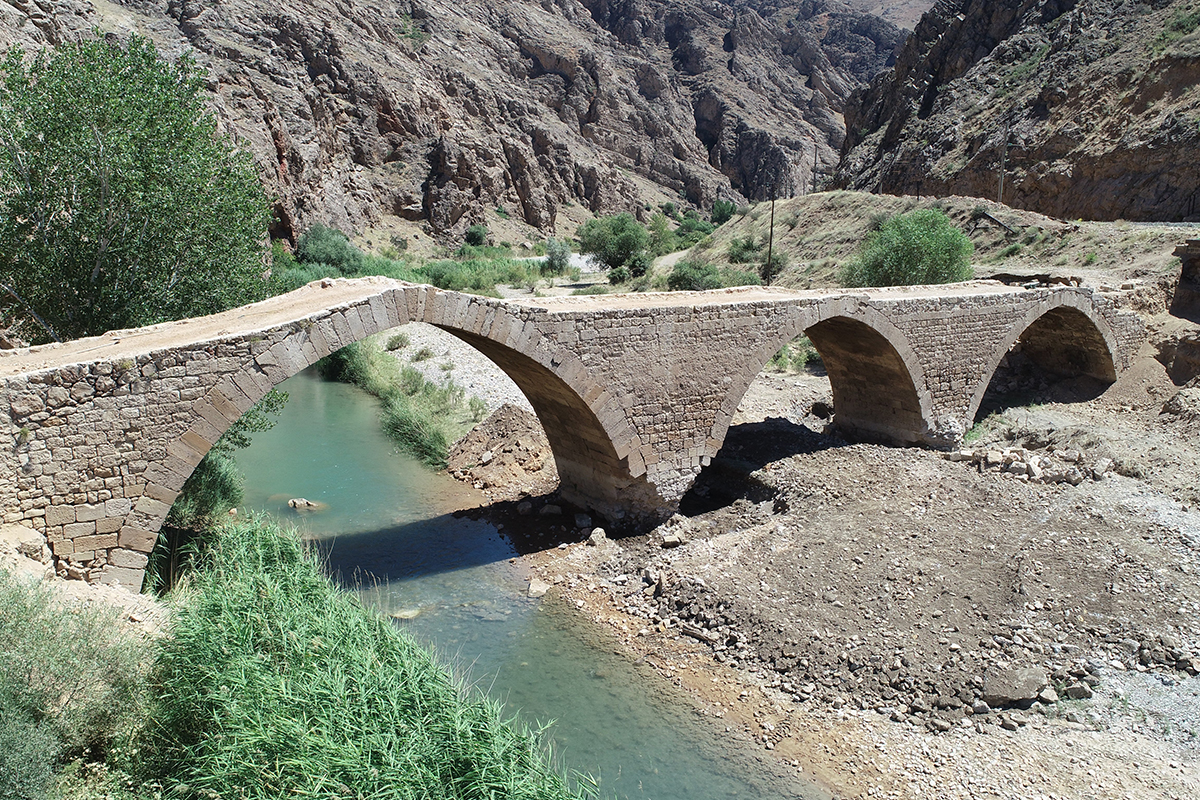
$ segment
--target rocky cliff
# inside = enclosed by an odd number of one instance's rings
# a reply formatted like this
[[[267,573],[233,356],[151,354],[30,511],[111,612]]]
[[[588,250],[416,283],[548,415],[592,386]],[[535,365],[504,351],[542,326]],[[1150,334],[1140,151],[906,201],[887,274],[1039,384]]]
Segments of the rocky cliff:
[[[213,106],[223,124],[253,152],[270,190],[278,197],[274,235],[291,239],[315,220],[358,232],[398,218],[425,223],[433,234],[456,232],[501,210],[544,232],[555,231],[560,208],[578,204],[593,212],[635,209],[667,199],[707,208],[720,196],[735,200],[801,193],[811,186],[814,170],[833,169],[844,134],[841,110],[852,91],[888,64],[903,35],[899,27],[842,2],[767,0],[463,0],[453,4],[415,0],[384,4],[373,0],[64,0],[0,0],[0,45],[51,46],[97,27],[112,36],[149,35],[169,57],[190,50],[208,71]]]
[[[1061,218],[1156,220],[1200,219],[1200,4],[1190,0],[1003,0],[941,0],[921,21],[898,55],[895,65],[852,98],[844,112],[848,131],[836,185],[895,193],[962,194],[989,198]]]

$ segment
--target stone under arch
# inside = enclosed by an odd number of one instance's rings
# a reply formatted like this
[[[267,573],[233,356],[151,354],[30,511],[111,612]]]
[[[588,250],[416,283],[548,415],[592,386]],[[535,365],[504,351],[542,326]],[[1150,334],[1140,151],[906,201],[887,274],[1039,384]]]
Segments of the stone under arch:
[[[186,480],[221,434],[275,386],[334,351],[375,334],[414,321],[425,321],[449,332],[480,350],[515,382],[527,396],[545,430],[556,459],[564,498],[608,516],[622,513],[627,508],[652,510],[663,504],[653,485],[646,480],[644,465],[629,463],[641,442],[622,416],[614,413],[612,397],[591,382],[578,357],[546,340],[529,319],[522,319],[509,307],[490,299],[416,286],[384,291],[356,305],[331,309],[287,324],[291,332],[222,379],[191,407],[189,428],[166,446],[167,456],[147,470],[145,496],[135,505],[130,534],[120,546],[148,554],[171,505]]]
[[[781,347],[802,334],[807,334],[821,355],[828,372],[834,397],[834,422],[852,436],[903,444],[922,442],[938,444],[930,435],[931,401],[925,382],[924,371],[903,333],[875,309],[852,302],[838,301],[800,311],[759,349],[746,370],[731,388],[712,434],[713,441],[723,442],[731,419],[754,378]]]
[[[1116,336],[1104,318],[1094,312],[1094,308],[1072,295],[1062,298],[1048,309],[1044,305],[1036,307],[1010,329],[989,360],[971,400],[967,420],[974,419],[1004,358],[1017,348],[1045,373],[1060,378],[1090,378],[1102,387],[1112,384],[1117,378],[1116,354],[1118,350]]]

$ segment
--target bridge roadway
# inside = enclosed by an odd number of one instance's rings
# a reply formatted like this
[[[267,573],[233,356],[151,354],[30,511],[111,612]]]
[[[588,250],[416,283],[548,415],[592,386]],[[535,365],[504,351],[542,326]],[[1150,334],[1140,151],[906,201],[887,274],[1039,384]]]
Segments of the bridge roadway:
[[[1014,346],[1050,373],[1113,381],[1140,344],[1143,329],[1137,316],[1118,311],[1110,298],[1078,287],[1018,289],[991,282],[869,290],[797,291],[753,287],[705,292],[498,300],[376,278],[316,282],[283,296],[216,315],[0,354],[0,426],[13,440],[0,454],[0,514],[44,532],[55,556],[95,579],[136,587],[167,511],[188,476],[225,429],[276,384],[347,344],[411,321],[425,321],[451,332],[484,353],[518,384],[535,410],[553,447],[564,498],[609,519],[659,514],[674,508],[699,471],[720,449],[735,410],[754,377],[783,344],[805,333],[820,352],[832,383],[835,421],[850,437],[952,448],[970,425],[994,371]]]

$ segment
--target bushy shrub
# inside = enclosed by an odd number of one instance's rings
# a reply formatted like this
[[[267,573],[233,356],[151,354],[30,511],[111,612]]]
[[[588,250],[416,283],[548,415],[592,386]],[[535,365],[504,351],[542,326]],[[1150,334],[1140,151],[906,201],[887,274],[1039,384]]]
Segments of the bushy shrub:
[[[777,371],[786,372],[804,370],[808,365],[821,360],[820,355],[811,341],[804,335],[787,344],[776,353],[768,363],[769,367]]]
[[[410,343],[410,339],[407,333],[403,332],[399,332],[389,337],[386,344],[386,349],[390,352],[407,348]]]
[[[751,263],[758,260],[762,245],[752,234],[747,236],[733,239],[728,250],[728,261],[733,264]]]
[[[769,258],[765,258],[759,268],[759,274],[764,284],[768,285],[786,269],[790,261],[788,254],[775,249],[771,254]]]
[[[569,241],[550,238],[545,242],[545,258],[542,263],[541,270],[543,275],[556,276],[564,274],[570,266],[571,247]]]
[[[753,273],[729,269],[721,269],[712,264],[698,264],[688,261],[681,261],[676,264],[667,280],[667,287],[673,291],[699,291],[747,285],[759,285],[761,282],[758,276]]]
[[[713,232],[716,226],[712,223],[701,219],[695,211],[688,211],[684,216],[677,229],[676,233],[682,237],[694,237],[698,242],[698,239]]]
[[[627,265],[631,276],[635,278],[639,278],[646,275],[653,263],[653,256],[648,251],[638,251],[629,258]]]
[[[845,287],[885,286],[945,283],[970,279],[973,275],[970,258],[974,251],[973,242],[954,226],[943,212],[933,209],[921,209],[884,220],[877,231],[868,235],[860,249],[858,256],[843,269],[840,278]]]
[[[317,223],[310,228],[297,240],[296,255],[298,260],[306,264],[323,264],[335,269],[344,276],[353,277],[362,274],[366,261],[365,254],[350,242],[347,236],[340,231]]]
[[[610,293],[610,288],[602,284],[594,284],[584,288],[574,290],[572,293],[573,296],[578,296],[601,295]]]
[[[128,732],[141,705],[140,686],[146,674],[148,648],[125,633],[114,612],[106,613],[93,608],[67,609],[54,602],[48,590],[0,570],[0,712],[0,797],[36,800],[48,796],[55,770],[67,759],[89,755],[102,757],[113,737]]]
[[[489,231],[486,226],[481,224],[476,224],[468,227],[464,235],[464,242],[468,245],[479,247],[486,245]]]
[[[599,261],[611,269],[624,266],[635,253],[648,249],[650,237],[645,228],[628,213],[622,213],[617,215],[589,220],[580,227],[577,232],[581,252],[594,255]]]
[[[711,214],[711,222],[718,227],[731,219],[736,210],[735,204],[730,200],[719,199],[714,202]]]
[[[608,275],[609,284],[615,285],[628,282],[632,276],[629,268],[622,266],[617,266],[609,270]]]

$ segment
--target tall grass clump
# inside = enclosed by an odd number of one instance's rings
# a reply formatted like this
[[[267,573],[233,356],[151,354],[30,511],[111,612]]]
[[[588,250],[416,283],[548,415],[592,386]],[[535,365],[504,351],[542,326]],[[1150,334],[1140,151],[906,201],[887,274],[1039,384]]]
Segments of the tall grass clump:
[[[103,759],[112,741],[132,727],[142,703],[139,688],[147,671],[149,648],[123,631],[114,611],[107,613],[94,609],[68,609],[53,602],[48,589],[0,571],[0,710],[0,797],[30,800],[51,797],[58,770],[70,759],[85,757]]]
[[[920,209],[886,219],[864,241],[856,258],[846,265],[840,275],[842,285],[849,287],[870,287],[946,283],[971,279],[973,275],[970,259],[975,247],[968,237],[955,227],[942,211],[934,209]]]
[[[347,346],[319,361],[316,366],[323,378],[353,384],[380,399],[382,429],[405,452],[434,469],[445,467],[450,443],[466,432],[477,419],[463,389],[448,379],[439,383],[427,380],[419,370],[408,366],[402,368],[395,358],[384,352],[373,337]],[[423,353],[419,352],[412,359],[418,361]]]
[[[153,698],[149,724],[139,740],[138,768],[146,779],[162,781],[167,791],[185,798],[237,797],[247,800],[291,800],[298,797],[417,798],[468,800],[475,798],[552,799],[588,796],[589,786],[574,787],[552,767],[538,734],[512,721],[504,722],[499,705],[463,687],[407,634],[325,578],[315,558],[303,550],[295,534],[254,519],[222,528],[189,584],[176,592],[174,634],[165,642],[149,681]]]
[[[385,399],[381,418],[383,430],[391,438],[406,452],[434,469],[445,468],[449,447],[448,438],[433,416],[425,412],[412,397],[404,394],[395,394]]]

